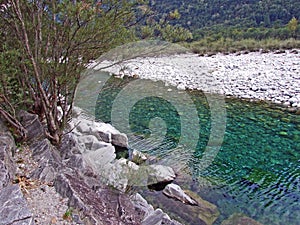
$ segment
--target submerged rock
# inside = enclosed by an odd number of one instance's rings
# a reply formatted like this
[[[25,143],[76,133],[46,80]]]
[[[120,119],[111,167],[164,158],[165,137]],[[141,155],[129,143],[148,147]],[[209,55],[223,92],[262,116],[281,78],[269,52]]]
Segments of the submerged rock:
[[[222,225],[262,225],[262,224],[242,214],[238,213],[231,215],[228,219],[223,221],[221,224]]]
[[[219,217],[220,213],[216,205],[213,204],[203,199],[197,194],[191,191],[187,190],[185,190],[185,193],[190,196],[198,203],[197,206],[192,206],[192,210],[198,213],[198,218],[203,221],[206,225],[212,225],[216,220]]]
[[[167,196],[171,198],[174,198],[186,204],[195,205],[199,204],[189,196],[182,190],[180,186],[172,183],[173,184],[169,184],[164,188],[163,193]]]

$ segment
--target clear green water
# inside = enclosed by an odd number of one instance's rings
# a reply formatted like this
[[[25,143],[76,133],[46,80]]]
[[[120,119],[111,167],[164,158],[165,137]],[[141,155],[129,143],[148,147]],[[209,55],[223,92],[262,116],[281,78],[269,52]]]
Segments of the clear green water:
[[[212,163],[205,170],[201,169],[201,159],[207,145],[211,128],[211,114],[206,95],[199,91],[187,91],[197,111],[200,128],[196,135],[197,147],[189,149],[188,143],[181,146],[187,154],[179,155],[173,154],[176,160],[187,163],[194,179],[193,183],[185,184],[190,188],[197,192],[201,197],[217,205],[221,213],[215,224],[219,224],[233,213],[241,212],[266,225],[280,224],[299,225],[300,221],[300,116],[266,103],[255,103],[234,99],[226,99],[226,130],[218,153]],[[130,144],[139,150],[162,157],[167,154],[169,156],[173,148],[178,147],[182,133],[180,118],[183,114],[189,116],[190,110],[179,112],[173,105],[158,94],[162,86],[161,82],[151,82],[151,88],[157,84],[157,92],[154,96],[140,99],[130,108],[128,121],[130,126]],[[114,107],[123,107],[113,105],[115,99],[120,93],[133,80],[129,78],[117,79],[112,77],[106,82],[104,87],[99,94],[96,107],[96,118],[106,122],[111,122],[111,118]],[[162,128],[165,132],[163,138],[151,148],[151,145],[139,144],[137,137],[146,139],[152,135],[149,128],[151,119],[159,117],[164,121]],[[187,103],[180,96],[181,92],[173,88],[164,87],[178,99],[178,104],[183,105]],[[209,186],[201,185],[203,178],[210,181],[213,185]],[[190,134],[183,134],[191,137],[195,140],[195,133],[192,129]],[[125,106],[130,105],[125,96],[122,100]],[[149,85],[149,81],[144,81],[144,90]],[[132,89],[132,95],[138,95],[138,91]],[[120,121],[124,116],[120,108]]]

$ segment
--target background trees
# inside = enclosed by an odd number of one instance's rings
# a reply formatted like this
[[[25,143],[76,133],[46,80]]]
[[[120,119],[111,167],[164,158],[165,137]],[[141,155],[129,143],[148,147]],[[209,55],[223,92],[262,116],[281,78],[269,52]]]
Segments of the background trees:
[[[75,91],[80,78],[80,73],[91,60],[97,58],[103,53],[117,46],[139,38],[144,39],[157,38],[172,42],[192,41],[201,39],[205,46],[210,46],[212,42],[217,42],[223,49],[228,44],[244,39],[261,40],[271,38],[286,39],[290,37],[298,38],[300,34],[298,20],[300,16],[300,3],[290,0],[239,1],[235,0],[153,0],[146,1],[142,0],[85,0],[79,1],[71,0],[0,0],[0,115],[8,121],[11,126],[20,137],[25,137],[26,133],[19,121],[17,114],[20,109],[30,110],[38,114],[41,121],[45,121],[48,138],[55,144],[59,143],[65,124],[70,117]]]
[[[150,0],[151,9],[161,15],[167,14],[171,11],[177,10],[181,16],[176,20],[169,21],[171,25],[177,24],[193,32],[193,40],[198,40],[204,37],[216,35],[219,35],[225,38],[231,38],[238,39],[245,38],[235,34],[239,32],[243,33],[247,32],[247,36],[251,36],[251,38],[255,38],[255,34],[251,34],[246,30],[253,27],[258,39],[272,38],[276,37],[277,38],[283,39],[300,36],[300,32],[299,23],[294,34],[287,32],[286,26],[293,17],[299,20],[300,16],[300,5],[299,1],[289,0],[263,0],[259,1],[251,0],[244,1],[238,0]],[[270,29],[270,31],[265,31]]]
[[[59,1],[53,0],[44,1],[40,0],[29,1],[21,0],[6,0],[1,2],[0,11],[1,22],[0,35],[1,40],[0,47],[0,67],[1,71],[0,84],[0,113],[9,123],[21,137],[25,137],[25,132],[18,120],[17,113],[20,109],[32,110],[38,114],[41,120],[44,120],[47,127],[46,134],[53,144],[59,144],[63,132],[64,126],[70,116],[75,90],[80,78],[80,73],[91,59],[97,58],[102,53],[116,46],[132,40],[134,36],[133,26],[138,20],[136,16],[137,6],[144,1],[108,0],[96,1],[92,0],[78,1],[63,0]]]

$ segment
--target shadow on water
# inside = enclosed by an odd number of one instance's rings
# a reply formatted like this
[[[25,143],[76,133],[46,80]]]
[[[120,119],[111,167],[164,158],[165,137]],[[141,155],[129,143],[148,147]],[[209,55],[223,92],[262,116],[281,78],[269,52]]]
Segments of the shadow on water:
[[[174,157],[176,164],[182,164],[187,165],[193,179],[185,181],[178,181],[182,185],[196,192],[204,199],[217,205],[222,214],[214,224],[219,224],[234,213],[241,212],[257,220],[266,225],[282,224],[299,225],[300,216],[300,116],[292,113],[287,112],[278,106],[263,102],[252,102],[231,98],[226,99],[227,122],[224,138],[221,148],[211,165],[203,170],[199,164],[201,157],[208,142],[211,126],[210,108],[205,95],[201,91],[186,91],[192,100],[198,114],[199,130],[197,145],[196,149],[189,149],[189,143],[184,143],[179,147],[179,140],[182,136],[180,118],[184,114],[189,115],[189,111],[178,112],[168,101],[157,96],[143,98],[134,104],[130,111],[128,119],[131,133],[127,131],[131,148],[156,156],[161,159]],[[111,77],[107,82],[98,96],[96,111],[96,118],[106,122],[111,122],[111,115],[114,100],[123,88],[127,86],[133,79],[126,77],[122,79]],[[176,95],[180,95],[180,91],[170,87],[164,87]],[[185,104],[179,96],[178,104]],[[174,204],[174,211],[178,211],[178,206]],[[160,196],[160,192],[150,194]],[[155,202],[161,207],[161,203]],[[156,82],[158,86],[162,83]],[[122,130],[122,126],[117,128]],[[167,210],[171,210],[169,205]]]

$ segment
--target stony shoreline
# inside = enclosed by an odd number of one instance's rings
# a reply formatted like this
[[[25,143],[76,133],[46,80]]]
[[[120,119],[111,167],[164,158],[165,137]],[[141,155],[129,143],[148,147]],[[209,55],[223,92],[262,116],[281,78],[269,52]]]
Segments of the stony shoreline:
[[[181,90],[188,89],[196,89],[212,93],[217,93],[226,96],[231,96],[246,99],[269,101],[287,107],[300,108],[300,50],[295,49],[283,51],[267,53],[259,52],[252,52],[245,54],[218,54],[211,56],[200,56],[196,54],[185,54],[156,57],[136,58],[121,63],[104,69],[105,71],[122,76],[124,75],[137,76],[142,79],[161,80],[168,85],[178,86],[176,87]],[[101,68],[110,64],[108,60],[97,65],[95,69]]]
[[[138,151],[134,152],[131,160],[123,158],[116,158],[117,147],[128,147],[128,140],[126,135],[121,133],[109,124],[94,121],[81,114],[81,110],[75,108],[71,125],[77,124],[76,128],[70,133],[64,136],[61,146],[57,150],[42,134],[43,125],[37,120],[37,116],[23,111],[21,116],[23,123],[28,132],[28,146],[17,149],[10,133],[0,120],[0,169],[0,202],[4,207],[0,211],[1,224],[102,224],[147,225],[168,224],[172,225],[191,224],[170,218],[168,214],[159,208],[155,208],[151,205],[137,192],[130,193],[127,189],[133,186],[148,186],[154,184],[166,184],[162,192],[173,204],[180,202],[188,207],[195,217],[193,224],[199,224],[212,225],[220,215],[217,206],[203,199],[197,194],[188,190],[184,190],[177,184],[173,182],[178,175],[171,167],[147,162],[147,156]],[[241,224],[262,225],[243,214],[234,214],[221,224]],[[7,214],[8,209],[12,212]]]

